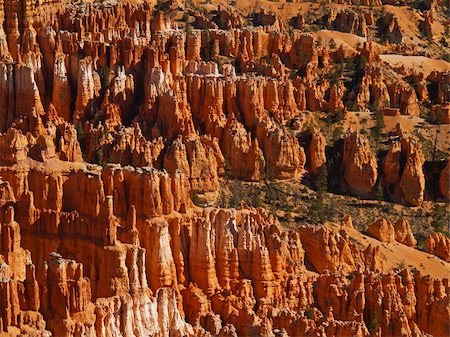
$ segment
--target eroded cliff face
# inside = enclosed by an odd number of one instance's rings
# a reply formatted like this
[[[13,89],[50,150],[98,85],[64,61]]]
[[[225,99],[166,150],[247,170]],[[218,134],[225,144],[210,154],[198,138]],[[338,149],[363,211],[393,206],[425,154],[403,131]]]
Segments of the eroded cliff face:
[[[449,322],[449,287],[445,272],[450,269],[448,237],[432,234],[427,241],[427,251],[435,256],[429,271],[421,264],[432,256],[412,248],[417,244],[408,221],[401,218],[394,224],[382,218],[369,227],[367,237],[354,229],[349,215],[341,223],[287,229],[265,208],[233,208],[207,207],[207,202],[219,198],[224,181],[234,179],[257,183],[267,180],[288,180],[298,183],[306,176],[323,177],[327,171],[329,137],[315,124],[304,143],[301,130],[311,126],[310,112],[335,117],[347,113],[349,99],[361,110],[375,106],[378,114],[418,115],[419,102],[429,101],[436,111],[446,110],[448,74],[438,71],[398,83],[386,76],[372,41],[352,49],[321,47],[313,34],[287,31],[283,19],[265,10],[253,15],[249,26],[239,13],[229,7],[220,8],[213,18],[178,1],[166,1],[156,10],[152,1],[139,4],[42,2],[0,0],[0,336],[50,337],[239,336],[413,336],[446,334]],[[382,170],[368,137],[355,131],[346,134],[341,152],[343,180],[352,194],[372,198],[380,181],[394,200],[417,207],[425,200],[424,156],[420,145],[406,137],[392,143]],[[368,13],[331,12],[325,21],[330,28],[366,36],[376,20]],[[317,67],[326,73],[332,64],[351,60],[358,59],[357,86],[348,89],[342,78],[318,77]],[[381,25],[396,42],[403,39],[397,18],[387,14]],[[397,249],[410,257],[411,268],[398,268],[390,249]],[[439,180],[441,195],[448,199],[448,163]],[[172,12],[185,13],[196,21],[178,21]],[[433,17],[425,17],[424,30],[429,36]],[[362,5],[382,5],[376,1],[361,1]],[[206,203],[196,207],[200,195]]]
[[[285,329],[288,335],[323,334],[330,336],[345,334],[368,336],[373,321],[383,317],[378,328],[382,334],[413,336],[421,331],[438,335],[444,331],[448,306],[448,281],[403,271],[395,274],[384,258],[382,242],[391,243],[396,239],[406,244],[414,239],[407,224],[376,223],[374,235],[380,243],[362,247],[349,239],[354,230],[349,219],[345,219],[339,231],[326,227],[320,228],[304,227],[299,230],[284,230],[275,218],[262,209],[245,209],[241,210],[193,207],[187,193],[173,190],[177,185],[177,178],[150,171],[144,172],[109,166],[102,171],[99,167],[77,166],[59,161],[60,169],[50,174],[38,166],[15,166],[2,169],[1,175],[7,186],[15,186],[14,193],[2,201],[1,243],[0,248],[2,263],[2,331],[11,334],[30,331],[39,336],[167,336],[172,335],[195,336],[221,336],[231,329],[239,336],[255,335],[272,336],[275,331]],[[429,239],[429,251],[442,251],[440,238]],[[130,183],[138,178],[140,183]]]
[[[419,115],[419,103],[429,102],[438,116],[449,100],[444,88],[450,77],[444,72],[405,74],[410,84],[387,77],[374,42],[365,42],[350,54],[348,49],[319,46],[320,39],[306,33],[288,34],[278,16],[267,13],[257,15],[253,26],[244,26],[232,9],[223,9],[212,21],[193,12],[195,28],[185,32],[185,23],[174,20],[155,10],[151,3],[136,5],[123,3],[98,6],[93,4],[73,5],[60,2],[46,2],[40,11],[31,3],[23,13],[17,9],[3,21],[6,30],[0,66],[1,132],[6,133],[11,126],[21,131],[29,143],[31,157],[40,161],[53,158],[53,142],[56,156],[67,161],[119,164],[187,172],[191,188],[201,194],[219,191],[219,179],[224,176],[250,181],[269,179],[300,179],[309,171],[315,175],[326,161],[325,151],[326,141],[315,131],[310,147],[304,149],[297,139],[304,126],[306,110],[338,114],[347,109],[350,101],[360,109],[375,108],[381,114]],[[351,150],[350,139],[344,150],[343,177],[353,194],[368,196],[375,190],[382,172],[376,163],[376,154],[370,155],[369,145],[359,136]],[[424,199],[420,149],[405,149],[412,162],[403,169],[401,181],[395,181],[395,192],[387,192],[393,200],[419,206]],[[368,25],[374,25],[376,20],[367,13],[356,18],[352,12],[332,12],[323,19],[330,27],[341,31],[347,26],[364,35]],[[315,67],[334,73],[333,64],[347,61],[357,58],[356,84],[352,89],[338,76],[337,80],[318,76]],[[169,8],[176,8],[177,4],[168,2]],[[305,167],[309,155],[312,163]],[[1,8],[9,8],[9,0]]]

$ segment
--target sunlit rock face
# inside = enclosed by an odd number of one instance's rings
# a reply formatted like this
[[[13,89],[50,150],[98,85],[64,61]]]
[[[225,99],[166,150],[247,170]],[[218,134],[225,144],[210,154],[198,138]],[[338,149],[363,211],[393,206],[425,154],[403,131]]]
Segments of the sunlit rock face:
[[[248,206],[238,199],[234,208],[218,207],[228,182],[255,187],[254,192],[272,183],[283,182],[316,188],[319,180],[333,175],[343,194],[372,199],[380,188],[391,201],[418,208],[429,201],[430,188],[442,200],[449,200],[449,164],[442,162],[434,175],[426,175],[426,148],[400,129],[390,133],[383,158],[370,133],[355,128],[349,114],[368,109],[382,117],[423,118],[422,104],[427,106],[441,125],[447,123],[449,71],[442,68],[420,72],[387,65],[380,60],[384,49],[398,53],[413,53],[415,49],[407,45],[394,46],[408,39],[401,18],[391,13],[356,13],[353,6],[382,6],[381,1],[339,1],[340,11],[325,3],[328,12],[314,19],[314,23],[297,6],[288,20],[270,6],[257,11],[213,2],[201,4],[178,1],[95,2],[0,0],[0,337],[30,337],[309,336],[444,336],[449,329],[449,285],[444,272],[450,269],[450,242],[445,234],[434,232],[424,239],[427,253],[413,248],[422,244],[406,217],[393,221],[374,216],[362,235],[347,214],[341,224],[329,223],[313,226],[300,220],[292,228],[279,221],[276,209]],[[441,20],[433,2],[425,9],[414,9],[424,17],[419,29],[431,40],[440,30]],[[327,32],[301,31],[293,28],[317,24],[352,38],[333,46]],[[361,38],[374,33],[386,35],[387,44]],[[396,254],[406,258],[409,265],[396,264]],[[280,5],[301,5],[297,0]]]

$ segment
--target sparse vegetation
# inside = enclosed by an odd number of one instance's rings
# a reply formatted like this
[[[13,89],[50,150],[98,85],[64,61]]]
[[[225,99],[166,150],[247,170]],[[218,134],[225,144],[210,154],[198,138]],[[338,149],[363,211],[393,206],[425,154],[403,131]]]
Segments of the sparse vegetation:
[[[317,48],[321,48],[322,42],[322,38],[319,36],[315,41],[315,47]]]
[[[315,181],[317,191],[315,199],[313,199],[311,204],[309,207],[309,214],[311,221],[315,222],[322,223],[328,219],[330,215],[329,212],[329,204],[325,200],[324,196],[327,192],[328,186],[328,173],[325,165],[320,171]]]
[[[309,319],[313,319],[314,315],[314,311],[313,308],[308,308],[306,309],[305,309],[304,313],[305,317]]]
[[[192,200],[194,204],[195,205],[199,207],[203,206],[202,205],[201,201],[200,200],[198,192],[194,191],[196,192],[193,193]]]
[[[380,326],[380,325],[377,314],[375,312],[374,315],[372,319],[367,324],[367,328],[372,337],[373,337],[378,330]]]
[[[106,165],[105,164],[105,162],[103,160],[103,155],[104,157],[103,150],[102,148],[98,148],[95,153],[96,155],[95,162],[102,166]]]
[[[435,204],[433,208],[432,220],[431,225],[436,231],[438,231],[442,232],[446,230],[446,225],[448,225],[448,215],[446,211],[446,206],[438,204]],[[448,232],[448,227],[447,230]]]
[[[103,96],[105,92],[108,89],[110,81],[110,70],[108,66],[104,66],[98,70],[98,72],[100,79],[102,94]]]
[[[244,197],[244,193],[242,187],[242,182],[239,180],[235,179],[233,184],[233,188],[231,196],[230,205],[230,207],[237,208],[239,208],[239,205],[242,200],[243,202]]]
[[[375,121],[375,125],[374,126],[371,130],[370,134],[374,143],[377,148],[379,148],[381,141],[381,137],[385,126],[384,121],[384,117],[382,113],[380,112],[375,112],[374,117]]]
[[[83,128],[83,124],[80,122],[79,122],[76,127],[77,135],[77,139],[80,143],[84,140],[85,136],[85,133]]]
[[[330,39],[329,44],[329,48],[332,49],[336,49],[336,44],[334,40],[335,39]]]
[[[397,264],[394,269],[397,273],[402,271],[402,270],[406,269],[406,265],[403,261],[398,263]]]

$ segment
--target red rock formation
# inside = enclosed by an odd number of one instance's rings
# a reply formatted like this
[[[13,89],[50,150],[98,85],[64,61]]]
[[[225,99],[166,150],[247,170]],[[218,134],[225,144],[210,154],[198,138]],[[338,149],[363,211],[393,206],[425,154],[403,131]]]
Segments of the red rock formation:
[[[390,43],[394,43],[399,44],[403,42],[404,38],[403,32],[400,26],[399,21],[395,14],[390,12],[386,12],[384,16],[379,19],[380,26],[383,31],[383,36],[384,40]]]
[[[429,100],[435,111],[446,108],[448,75],[437,71],[427,76],[411,75],[405,70],[403,80],[391,79],[395,69],[380,63],[375,42],[328,51],[315,33],[287,32],[284,14],[255,13],[252,26],[242,17],[241,8],[216,7],[216,2],[201,5],[207,13],[179,1],[136,3],[76,3],[53,0],[0,2],[0,335],[13,336],[274,336],[367,336],[371,333],[389,336],[443,335],[448,318],[448,281],[391,269],[383,256],[383,247],[354,241],[356,230],[347,216],[337,231],[332,223],[320,228],[287,229],[262,208],[233,210],[195,207],[191,199],[212,202],[232,178],[258,183],[265,179],[285,179],[298,185],[306,169],[317,176],[326,164],[325,135],[314,128],[306,157],[301,144],[303,127],[321,124],[354,101],[361,108],[398,109],[401,114],[418,115],[418,104]],[[385,187],[398,200],[415,206],[424,200],[423,154],[419,145],[403,139],[389,151],[385,166]],[[354,133],[345,140],[343,166],[345,181],[353,193],[370,196],[377,180],[377,162],[365,137]],[[341,13],[330,13],[328,27],[368,36],[376,22],[372,14],[355,14],[347,10],[348,1],[340,1]],[[384,222],[374,230],[379,239],[413,246],[415,241],[408,224],[401,220],[394,227]],[[386,29],[392,42],[402,40],[401,22],[389,13],[378,29]],[[428,240],[429,251],[448,261],[447,238],[433,234]],[[358,69],[344,68],[336,82],[327,76],[356,54]],[[309,15],[299,14],[297,24],[310,29]],[[352,5],[381,6],[381,1],[353,1]],[[441,174],[441,194],[447,195],[445,184],[448,168]],[[356,73],[351,89],[346,75]],[[386,53],[396,48],[386,45]],[[369,63],[363,70],[364,56]]]
[[[188,139],[186,142],[186,156],[190,166],[190,175],[191,189],[195,191],[206,192],[216,191],[219,186],[218,176],[223,172],[224,159],[217,143],[217,139],[213,139],[205,136],[200,138]]]
[[[273,28],[278,30],[282,29],[282,25],[281,20],[276,14],[272,13],[266,12],[264,8],[262,8],[260,12],[256,13],[254,13],[253,18],[253,25],[258,26],[273,26]]]
[[[68,79],[67,72],[63,55],[61,55],[55,59],[53,78],[53,84],[52,103],[54,107],[57,112],[58,116],[62,117],[66,121],[70,121],[71,117],[71,112],[70,105],[72,100],[71,95],[72,95],[70,85]]]
[[[395,232],[395,239],[396,241],[404,244],[411,247],[414,247],[417,243],[416,239],[415,239],[408,221],[402,218],[396,222],[394,226]]]
[[[368,65],[364,70],[364,76],[361,81],[361,84],[356,100],[357,103],[360,108],[364,108],[368,107],[370,102],[373,102],[373,106],[378,110],[390,106],[390,101],[391,99],[389,93],[388,88],[385,82],[383,74],[381,68],[377,65]]]
[[[243,20],[233,8],[229,7],[227,8],[221,8],[218,12],[216,16],[214,18],[215,23],[219,26],[220,29],[224,29],[225,30],[233,28],[242,28],[243,26]]]
[[[397,83],[395,84],[389,85],[388,89],[390,94],[390,103],[391,107],[399,107],[401,114],[409,115],[414,116],[418,116],[420,111],[418,99],[416,95],[416,91],[411,87],[402,85],[402,84]]]
[[[441,233],[434,233],[430,235],[429,235],[426,242],[428,252],[437,256],[447,262],[449,262],[450,260],[450,239]]]
[[[367,137],[357,132],[351,132],[345,139],[343,159],[344,171],[344,177],[351,191],[356,194],[361,195],[369,195],[376,183],[378,175],[377,168],[377,160],[370,147]]]
[[[418,318],[417,322],[419,326],[435,336],[445,334],[448,329],[448,314],[449,310],[448,303],[448,294],[446,288],[448,288],[448,284],[439,280],[435,280],[428,276],[415,275],[415,283],[417,288],[417,292],[416,296],[417,300],[417,310]],[[430,300],[434,303],[430,307]]]
[[[322,273],[327,269],[331,271],[341,270],[352,271],[356,266],[357,261],[355,261],[353,254],[357,248],[354,245],[343,237],[336,234],[325,229],[314,230],[313,228],[307,227],[301,229],[300,233],[303,247],[305,248],[306,255],[316,271]],[[323,254],[317,254],[313,253],[320,247],[322,247]]]
[[[13,128],[9,128],[6,134],[2,135],[0,139],[0,159],[3,164],[10,165],[24,161],[26,159],[28,150],[28,141],[26,137],[18,130]]]
[[[434,21],[432,11],[423,11],[424,21],[421,21],[419,26],[421,30],[426,37],[430,39],[433,39],[433,36],[432,25]]]
[[[38,311],[40,308],[40,295],[39,286],[36,280],[35,267],[30,261],[32,256],[29,251],[22,248],[21,244],[20,225],[14,220],[14,209],[10,206],[4,215],[4,220],[1,231],[2,239],[0,243],[0,273],[2,281],[0,286],[1,290],[0,301],[1,306],[0,315],[0,323],[1,331],[8,333],[9,330],[15,328],[20,332],[26,333],[28,331],[38,334],[50,333],[45,330],[45,322],[42,315]]]
[[[423,171],[424,157],[422,153],[422,149],[420,144],[412,142],[406,143],[406,164],[400,180],[400,186],[403,196],[403,200],[409,204],[416,206],[421,204],[424,197],[425,181]]]
[[[435,116],[436,120],[439,124],[450,124],[450,104],[446,103],[448,104],[444,106],[442,105],[434,105],[432,108],[432,112]]]
[[[319,129],[314,129],[312,133],[311,142],[309,149],[309,157],[310,169],[313,174],[317,175],[320,171],[321,168],[325,165],[326,161],[325,149],[326,143],[325,137],[322,134]]]
[[[71,124],[65,123],[58,126],[58,131],[60,132],[59,145],[59,150],[60,152],[59,156],[61,160],[65,160],[75,162],[84,162],[81,150],[80,145],[77,138],[77,133],[74,127]]]
[[[99,97],[99,93],[101,86],[100,77],[94,69],[93,59],[89,58],[84,58],[86,59],[80,60],[78,67],[78,74],[77,81],[78,85],[77,90],[77,94],[74,118],[75,121],[85,121],[87,118],[86,114],[88,115],[92,113],[92,104],[95,99]]]
[[[267,119],[258,123],[256,132],[258,141],[262,146],[268,169],[268,177],[278,179],[283,179],[298,178],[303,174],[303,170],[306,159],[303,148],[299,145],[298,141],[294,136],[284,133],[280,127],[274,123]]]
[[[438,104],[445,105],[449,100],[448,93],[447,93],[445,88],[450,82],[450,74],[447,72],[443,72],[433,71],[426,79],[432,83],[437,86],[437,91],[433,99],[433,103]]]
[[[28,172],[25,190],[18,195],[19,223],[14,223],[10,214],[2,224],[2,238],[12,238],[1,243],[1,254],[11,261],[21,252],[18,230],[23,224],[28,228],[21,242],[39,262],[34,279],[32,273],[26,284],[46,291],[34,296],[33,309],[36,314],[40,303],[46,314],[40,321],[49,319],[47,329],[59,335],[70,335],[73,329],[101,331],[114,329],[124,336],[128,329],[149,329],[151,336],[160,331],[178,331],[185,335],[193,335],[192,327],[183,323],[183,311],[189,322],[218,335],[231,323],[241,335],[266,329],[284,328],[290,331],[320,330],[323,323],[320,317],[333,308],[332,328],[327,328],[331,336],[338,331],[359,331],[364,335],[372,312],[383,309],[391,312],[390,319],[380,327],[384,332],[394,328],[394,334],[413,325],[401,319],[403,311],[414,322],[415,307],[403,299],[414,296],[414,286],[395,292],[397,310],[392,308],[385,294],[379,304],[375,305],[379,287],[390,290],[396,284],[387,279],[380,284],[375,274],[367,276],[370,281],[349,284],[339,283],[331,288],[324,285],[338,282],[322,274],[317,281],[305,277],[304,254],[317,271],[323,273],[328,269],[341,273],[354,272],[361,263],[377,273],[386,270],[379,261],[378,253],[370,247],[363,251],[350,241],[345,226],[339,233],[305,227],[298,232],[285,230],[263,211],[203,210],[180,214],[172,211],[187,209],[190,205],[178,206],[181,190],[173,191],[174,182],[167,183],[163,174],[148,170],[135,171],[111,166],[105,169],[100,178],[95,171],[62,172],[53,176],[34,170]],[[288,327],[283,317],[287,314],[296,316],[298,311],[309,307],[314,300],[322,313],[308,323],[309,328],[299,323]],[[124,325],[107,325],[120,309],[122,318],[136,317]],[[271,307],[288,307],[266,322],[264,313]],[[9,175],[2,172],[3,179],[9,179],[9,186],[18,186],[18,174]],[[350,299],[349,312],[338,300],[342,291]],[[35,233],[46,232],[46,239],[37,245]],[[317,254],[318,247],[327,247],[324,254]],[[60,254],[47,255],[59,247]],[[319,289],[337,289],[326,294]],[[73,164],[60,164],[73,170]],[[257,300],[263,307],[256,311]],[[17,324],[7,320],[8,327]],[[418,324],[423,329],[433,329],[427,326]],[[442,309],[436,309],[436,318]],[[143,198],[152,195],[150,201]],[[137,190],[142,185],[143,193]],[[14,195],[5,199],[14,200]],[[409,282],[402,277],[401,282]],[[61,257],[70,256],[70,260]]]
[[[394,226],[388,221],[384,219],[380,219],[368,227],[367,232],[372,236],[382,242],[389,243],[391,243],[395,241],[396,237],[396,232]]]
[[[402,139],[401,142],[396,142],[392,143],[384,164],[384,172],[385,182],[388,192],[396,201],[405,202],[408,204],[416,206],[423,202],[425,185],[425,180],[423,170],[424,158],[420,144],[408,139]],[[401,172],[401,161],[405,160],[405,166]]]
[[[338,11],[332,10],[325,18],[327,28],[339,31],[346,32],[362,36],[366,36],[368,32],[367,30],[366,13],[357,14],[352,11]]]
[[[251,134],[247,132],[242,124],[230,115],[225,126],[223,134],[223,142],[221,147],[225,157],[229,166],[230,172],[232,176],[240,179],[252,181],[259,181],[264,177],[265,171],[265,161],[262,152],[259,147],[258,140],[256,139],[252,141]],[[244,157],[246,160],[242,161]]]

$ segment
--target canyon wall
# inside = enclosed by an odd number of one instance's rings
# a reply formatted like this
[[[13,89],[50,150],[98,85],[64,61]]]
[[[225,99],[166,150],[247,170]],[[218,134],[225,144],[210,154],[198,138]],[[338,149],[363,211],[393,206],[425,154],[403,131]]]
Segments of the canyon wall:
[[[336,118],[341,114],[347,115],[350,101],[361,111],[375,106],[378,116],[393,114],[416,117],[423,102],[444,113],[449,100],[449,72],[411,75],[411,84],[387,76],[373,43],[367,42],[353,50],[321,48],[311,33],[287,31],[281,18],[263,11],[254,16],[252,25],[245,25],[243,19],[229,8],[221,8],[212,19],[191,8],[193,21],[178,20],[169,14],[184,4],[168,0],[157,11],[152,4],[40,2],[0,0],[0,336],[56,337],[227,336],[442,336],[449,330],[449,280],[437,272],[395,267],[385,256],[387,244],[410,253],[414,269],[416,255],[449,270],[449,244],[446,236],[434,234],[427,239],[427,253],[413,249],[417,242],[407,221],[400,218],[396,224],[375,219],[364,240],[375,240],[367,246],[355,243],[349,235],[357,235],[347,215],[339,228],[302,226],[287,230],[275,216],[262,208],[211,208],[207,201],[219,198],[224,180],[300,182],[309,176],[320,177],[330,160],[325,136],[318,125],[308,125],[310,112]],[[423,205],[430,181],[438,186],[440,198],[448,198],[448,165],[438,173],[438,182],[425,179],[423,147],[399,128],[390,139],[388,152],[380,164],[376,150],[364,133],[355,130],[342,135],[340,182],[347,193],[372,199],[380,185],[391,201],[413,206]],[[326,18],[328,27],[364,35],[371,15],[352,16],[341,11]],[[332,74],[331,64],[358,61],[353,74],[358,83],[350,91],[339,78],[318,77],[317,68]],[[403,40],[395,17],[385,21],[395,42]],[[302,138],[304,128],[309,130],[307,140]]]

